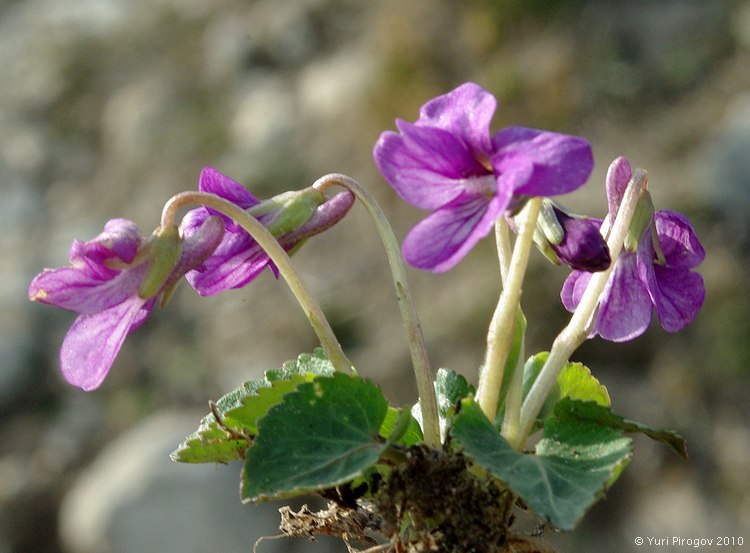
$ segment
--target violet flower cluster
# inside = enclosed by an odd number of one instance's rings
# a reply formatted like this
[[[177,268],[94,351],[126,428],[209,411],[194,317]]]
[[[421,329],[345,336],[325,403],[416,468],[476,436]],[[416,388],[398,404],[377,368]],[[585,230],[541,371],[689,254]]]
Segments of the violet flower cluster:
[[[617,259],[611,259],[604,238],[617,213],[632,171],[626,159],[620,157],[611,164],[606,181],[609,211],[605,220],[570,215],[546,198],[574,191],[588,179],[593,167],[592,147],[584,138],[514,125],[490,134],[490,123],[497,105],[494,97],[475,83],[467,83],[422,105],[417,122],[396,121],[398,132],[384,131],[374,148],[374,161],[387,181],[406,202],[430,213],[410,231],[403,244],[403,258],[415,267],[440,273],[454,267],[503,217],[511,223],[529,197],[545,197],[536,240],[548,257],[573,267],[560,295],[566,309],[576,309],[592,273],[613,266],[591,332],[613,341],[630,340],[646,331],[654,310],[663,328],[676,332],[694,319],[705,298],[703,279],[693,270],[706,255],[687,218],[672,211],[654,211],[641,227],[635,245],[624,249]],[[122,219],[109,220],[101,234],[88,242],[74,241],[70,254],[70,267],[44,270],[31,281],[29,299],[79,313],[63,342],[60,356],[63,375],[73,384],[87,390],[100,386],[127,336],[145,321],[159,298],[163,305],[183,276],[200,295],[209,296],[246,285],[267,268],[276,273],[272,260],[237,222],[209,207],[198,207],[187,214],[179,227],[159,228],[151,238],[142,236],[133,222]],[[235,181],[207,166],[200,175],[199,189],[237,205],[261,222],[287,252],[294,252],[308,237],[322,232],[340,220],[353,204],[354,195],[348,190],[328,198],[312,187],[261,201]]]
[[[510,218],[530,196],[547,197],[573,191],[586,181],[594,164],[590,145],[583,138],[522,127],[507,127],[490,136],[489,124],[497,103],[492,95],[474,83],[467,83],[422,105],[417,122],[396,121],[398,132],[384,131],[374,149],[374,159],[385,179],[404,200],[418,208],[433,212],[412,229],[403,243],[403,257],[414,267],[439,272],[454,267],[479,240],[488,234],[498,217]],[[645,226],[636,251],[624,250],[617,260],[610,260],[600,219],[572,216],[553,205],[550,212],[557,239],[551,239],[548,232],[539,232],[545,253],[575,269],[566,281],[561,294],[563,305],[572,312],[577,307],[592,273],[615,264],[597,313],[592,332],[612,341],[631,340],[646,331],[654,309],[662,326],[669,331],[678,331],[694,319],[703,302],[705,293],[702,277],[691,270],[703,261],[704,251],[686,217],[671,211],[657,211]],[[618,157],[609,169],[606,185],[610,208],[603,231],[613,222],[632,172],[626,159]]]
[[[71,266],[44,270],[31,281],[28,293],[31,300],[77,312],[78,316],[66,335],[60,353],[61,370],[67,381],[85,390],[98,388],[109,371],[127,335],[143,324],[159,298],[164,305],[183,275],[199,294],[207,296],[246,285],[268,267],[276,274],[275,266],[251,236],[229,218],[203,206],[186,213],[180,228],[158,229],[151,238],[143,237],[134,222],[122,219],[109,220],[101,234],[88,242],[74,241],[69,255]],[[205,167],[200,176],[199,191],[212,193],[252,212],[255,207],[258,220],[267,227],[287,251],[293,251],[309,237],[330,227],[344,216],[353,203],[355,197],[349,192],[340,192],[329,199],[311,188],[261,202],[239,184],[210,167]]]

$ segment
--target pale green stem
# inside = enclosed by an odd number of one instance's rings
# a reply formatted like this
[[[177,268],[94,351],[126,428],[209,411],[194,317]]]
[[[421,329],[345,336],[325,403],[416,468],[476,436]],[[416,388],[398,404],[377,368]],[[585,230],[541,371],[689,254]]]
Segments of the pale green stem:
[[[512,253],[509,234],[509,227],[506,219],[502,217],[495,222],[495,232],[496,244],[503,288],[506,286]]]
[[[515,327],[514,320],[519,307],[523,281],[527,266],[535,227],[542,199],[537,197],[528,201],[523,213],[521,226],[514,246],[507,278],[490,325],[487,340],[487,352],[484,366],[480,375],[476,398],[485,415],[491,420],[495,420],[503,376],[504,366],[510,352]]]
[[[289,256],[273,235],[257,219],[235,204],[216,195],[202,192],[183,192],[174,196],[165,204],[162,215],[162,228],[173,224],[179,209],[187,205],[197,204],[210,207],[232,219],[246,231],[267,254],[276,266],[302,308],[318,338],[326,355],[337,371],[351,372],[353,366],[344,353],[330,325],[318,303],[293,266]]]
[[[505,399],[505,410],[502,433],[510,443],[515,446],[516,435],[519,427],[520,411],[522,401],[523,383],[524,346],[522,337],[521,353],[519,352],[518,360],[511,380],[508,385],[508,389]],[[503,288],[507,283],[512,251],[507,221],[504,217],[497,220],[495,224],[495,232],[496,244]]]
[[[523,403],[520,424],[520,439],[524,440],[531,430],[535,420],[556,380],[561,369],[568,361],[573,352],[586,340],[603,291],[622,249],[641,191],[647,187],[647,173],[641,169],[636,169],[628,185],[614,221],[609,231],[607,242],[612,262],[608,269],[593,274],[581,299],[569,323],[559,334],[554,341],[548,357],[538,376]]]
[[[505,397],[505,410],[502,428],[502,434],[511,445],[517,449],[520,449],[522,442],[520,434],[520,414],[523,398],[523,379],[524,373],[523,369],[525,361],[524,348],[525,339],[522,337],[521,348],[514,371],[508,384],[508,390]]]
[[[521,351],[511,380],[508,384],[508,389],[505,399],[505,410],[502,433],[510,443],[508,436],[512,434],[517,427],[520,414],[520,408],[522,397],[523,373],[522,369],[524,356],[523,351],[524,347],[522,338]],[[512,247],[510,242],[509,227],[506,220],[503,216],[495,222],[495,237],[501,276],[501,281],[504,289],[507,282],[512,253]]]
[[[364,206],[374,223],[384,245],[391,271],[403,323],[407,333],[407,339],[416,380],[421,410],[425,442],[432,447],[439,447],[441,442],[438,409],[433,376],[430,366],[427,351],[419,318],[414,305],[399,244],[385,215],[373,197],[355,180],[347,176],[339,174],[331,174],[321,177],[312,186],[322,191],[332,186],[341,186],[351,191],[359,202]]]

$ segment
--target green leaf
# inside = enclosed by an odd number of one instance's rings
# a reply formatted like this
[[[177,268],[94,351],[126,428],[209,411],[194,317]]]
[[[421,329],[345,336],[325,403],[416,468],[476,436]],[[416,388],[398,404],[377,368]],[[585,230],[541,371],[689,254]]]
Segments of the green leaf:
[[[242,475],[242,497],[244,501],[256,501],[294,496],[329,488],[350,481],[375,464],[387,445],[379,433],[387,414],[388,404],[379,388],[370,382],[340,373],[327,377],[317,377],[314,381],[300,385],[297,390],[284,396],[283,401],[269,410],[268,414],[258,421],[259,432],[254,444],[246,451],[246,462]]]
[[[245,383],[212,404],[212,411],[201,420],[198,429],[187,437],[170,456],[174,461],[192,463],[226,462],[243,459],[246,451],[257,432],[257,420],[267,413],[269,409],[280,402],[284,395],[295,390],[299,384],[312,380],[315,376],[331,374],[336,371],[319,348],[312,354],[302,354],[295,360],[285,362],[281,368],[267,371],[263,378]]]
[[[228,427],[239,431],[250,436],[255,436],[258,432],[257,423],[258,419],[267,413],[270,408],[281,402],[283,396],[295,390],[300,384],[312,380],[313,375],[304,375],[290,374],[286,380],[273,380],[268,387],[264,381],[254,390],[253,394],[242,398],[239,406],[235,407],[224,412],[223,423]]]
[[[473,400],[464,399],[460,413],[456,417],[452,433],[454,439],[463,449],[466,455],[497,478],[501,480],[535,512],[560,530],[572,529],[591,505],[596,502],[618,476],[631,457],[631,440],[614,429],[587,422],[549,419],[545,425],[543,438],[538,442],[536,455],[524,454],[514,449],[493,426]]]
[[[222,463],[242,459],[245,451],[253,438],[249,433],[243,433],[240,427],[235,424],[229,426],[233,421],[225,417],[226,413],[241,404],[244,398],[253,396],[268,383],[263,380],[246,382],[238,388],[230,392],[211,404],[212,412],[201,419],[198,429],[189,435],[185,439],[170,456],[174,461],[189,463],[205,463],[218,462]]]
[[[187,463],[225,463],[243,458],[245,451],[249,445],[249,439],[242,436],[233,436],[218,425],[213,415],[208,415],[201,420],[199,428],[187,437],[170,456],[173,461]]]
[[[316,348],[312,354],[303,353],[298,356],[296,360],[291,360],[284,363],[281,369],[277,369],[266,371],[265,375],[270,381],[283,380],[288,379],[290,375],[300,375],[304,374],[321,375],[333,375],[336,371],[332,364],[327,358],[322,348]]]
[[[550,391],[548,397],[537,418],[540,423],[553,414],[554,408],[558,401],[563,398],[570,398],[583,401],[591,401],[608,408],[612,404],[607,390],[591,373],[589,368],[579,362],[567,362],[557,377],[555,385]],[[524,398],[527,395],[548,357],[549,352],[541,352],[528,359],[524,367]]]
[[[393,444],[404,446],[409,446],[414,445],[423,441],[423,434],[419,423],[412,415],[408,409],[403,409],[399,410],[392,407],[389,407],[385,418],[379,432],[380,436]],[[405,427],[397,428],[397,425],[405,425]]]
[[[688,457],[686,441],[682,436],[673,431],[665,429],[655,429],[643,424],[625,418],[612,412],[609,408],[594,403],[564,398],[555,407],[554,412],[556,417],[562,420],[581,421],[591,422],[618,430],[631,433],[641,433],[655,440],[666,444],[679,455],[685,459]]]
[[[438,407],[438,413],[441,431],[444,432],[454,414],[456,405],[458,401],[471,394],[475,394],[475,388],[461,375],[449,369],[438,368],[434,385]],[[422,421],[421,403],[416,403],[412,408],[412,413],[420,425]]]
[[[458,401],[475,392],[475,388],[466,381],[465,377],[449,369],[441,368],[437,372],[435,382],[435,387],[438,405],[438,411],[441,419],[446,419],[452,416],[453,412]]]

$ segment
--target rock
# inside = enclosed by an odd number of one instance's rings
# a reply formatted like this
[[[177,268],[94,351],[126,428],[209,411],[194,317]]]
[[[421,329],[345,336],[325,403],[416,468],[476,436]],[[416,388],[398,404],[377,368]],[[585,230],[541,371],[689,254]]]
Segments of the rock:
[[[35,370],[30,370],[29,355],[33,349],[34,315],[28,308],[27,288],[33,274],[31,266],[38,261],[38,257],[18,246],[28,241],[34,234],[35,226],[40,223],[39,208],[39,199],[28,183],[0,160],[0,180],[3,184],[3,199],[0,203],[0,280],[4,284],[0,290],[0,303],[3,307],[3,315],[0,319],[0,411],[17,401],[20,392],[34,374]]]
[[[750,94],[738,95],[728,106],[723,121],[717,126],[717,130],[707,143],[698,157],[699,163],[697,170],[703,178],[696,180],[699,185],[694,192],[705,204],[717,210],[726,236],[731,238],[732,246],[746,253],[750,251],[750,223],[747,214],[750,209],[750,158],[747,154],[750,149]]]
[[[250,551],[258,537],[278,534],[279,504],[244,505],[240,502],[238,488],[240,466],[236,463],[228,466],[187,465],[171,462],[169,454],[185,436],[194,429],[202,414],[193,412],[170,411],[156,414],[144,420],[137,427],[111,442],[88,468],[84,470],[63,501],[60,517],[60,530],[63,543],[69,553],[137,553],[150,552],[169,553]],[[262,553],[293,551],[308,544],[300,540],[283,539],[264,542],[260,549]]]

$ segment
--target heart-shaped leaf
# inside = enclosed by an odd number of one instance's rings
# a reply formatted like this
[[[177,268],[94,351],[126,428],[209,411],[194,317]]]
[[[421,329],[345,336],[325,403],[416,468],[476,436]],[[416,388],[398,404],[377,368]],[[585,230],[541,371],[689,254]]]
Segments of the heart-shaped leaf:
[[[263,378],[247,382],[210,405],[213,411],[201,419],[198,429],[187,437],[170,456],[174,461],[192,463],[227,462],[244,458],[244,454],[257,432],[257,420],[267,413],[269,409],[280,402],[284,395],[295,390],[299,384],[311,381],[315,376],[332,374],[336,371],[321,349],[316,349],[313,354],[302,354],[295,360],[285,362],[281,369],[273,369],[266,372]]]
[[[374,465],[388,445],[379,433],[387,414],[388,405],[381,391],[376,385],[356,377],[337,373],[329,377],[318,377],[312,382],[302,384],[293,392],[288,394],[258,422],[259,432],[254,444],[247,450],[241,490],[243,501],[256,501],[300,495],[336,486],[352,480]]]
[[[622,469],[629,461],[632,453],[631,440],[612,428],[587,422],[558,420],[551,417],[545,425],[543,437],[537,445],[536,454],[525,454],[514,449],[502,436],[484,415],[479,406],[470,398],[462,401],[461,412],[456,416],[452,433],[453,438],[463,449],[465,454],[504,483],[528,505],[533,511],[559,529],[572,529],[591,505],[596,502],[619,475]]]

